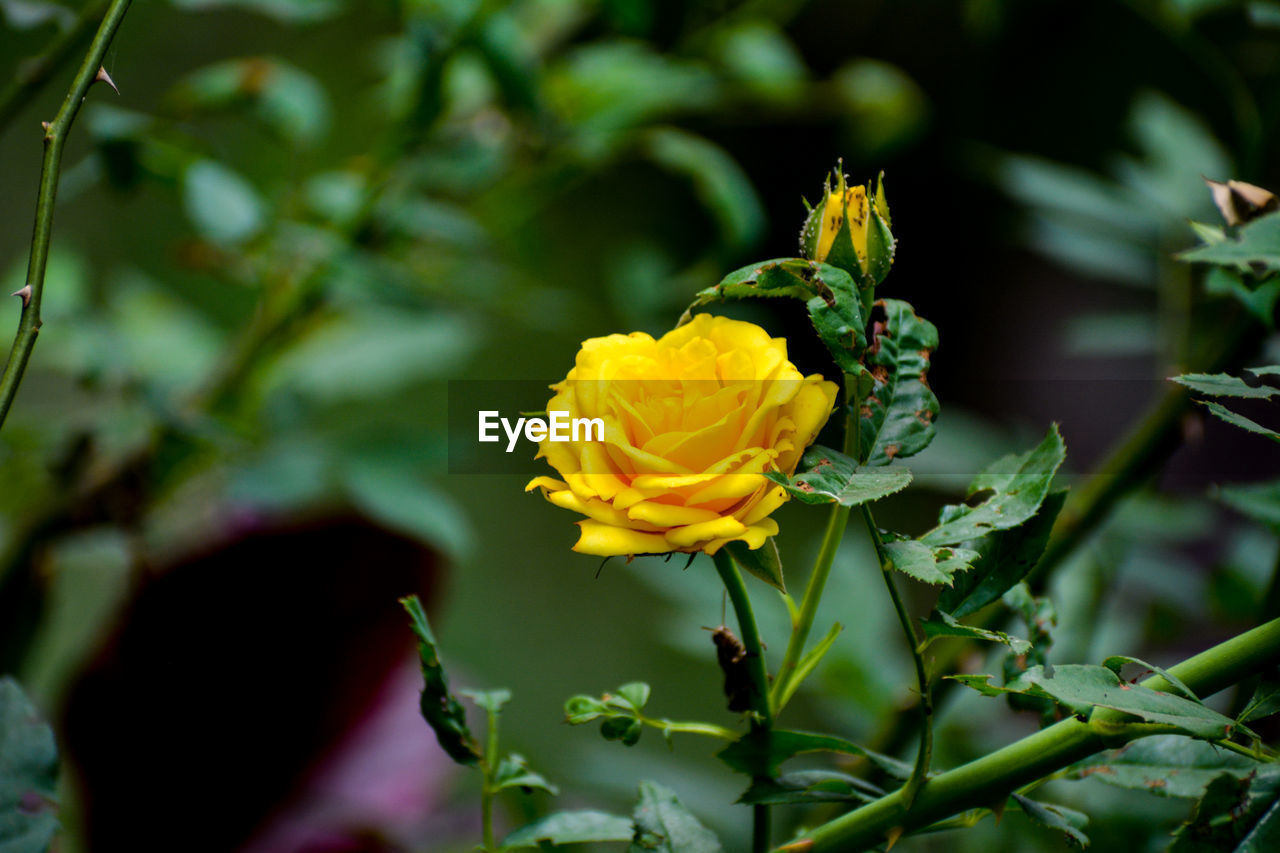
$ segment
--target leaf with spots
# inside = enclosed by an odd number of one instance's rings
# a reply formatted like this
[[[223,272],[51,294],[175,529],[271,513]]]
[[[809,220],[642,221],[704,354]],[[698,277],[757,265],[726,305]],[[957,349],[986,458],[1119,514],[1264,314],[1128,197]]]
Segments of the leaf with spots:
[[[1225,772],[1211,781],[1189,821],[1177,830],[1169,853],[1268,853],[1280,848],[1280,764],[1260,765],[1254,774],[1241,778]]]
[[[871,388],[861,396],[858,421],[860,432],[860,456],[869,466],[883,466],[898,458],[908,457],[925,449],[935,436],[934,422],[939,412],[939,402],[927,383],[931,354],[938,344],[938,334],[934,325],[916,315],[909,304],[900,300],[887,299],[876,302],[871,313],[871,336],[863,360]]]
[[[851,507],[879,499],[902,490],[912,481],[911,471],[901,466],[891,468],[859,466],[853,458],[832,449],[821,446],[815,446],[807,450],[801,460],[801,472],[791,479],[778,472],[767,473],[767,477],[785,487],[792,497],[806,504],[836,503]]]
[[[781,297],[798,299],[804,302],[815,331],[832,355],[838,367],[846,373],[856,374],[860,369],[859,358],[865,345],[865,324],[855,283],[847,272],[826,264],[796,258],[772,260],[744,267],[726,276],[715,286],[701,290],[679,321],[678,326],[690,321],[695,310],[707,305],[736,299]]]
[[[1258,762],[1209,743],[1179,735],[1160,735],[1136,740],[1119,749],[1098,753],[1070,767],[1071,777],[1080,779],[1089,778],[1117,787],[1145,791],[1167,797],[1193,799],[1201,797],[1210,783],[1220,775],[1227,774],[1240,778],[1248,776],[1260,768]]]
[[[955,573],[968,571],[977,557],[977,552],[953,546],[932,547],[914,539],[896,542],[889,542],[884,545],[885,552],[893,568],[918,580],[930,584],[951,586]]]
[[[1054,476],[1065,457],[1065,446],[1055,423],[1041,444],[1024,454],[1006,456],[991,465],[977,476],[968,487],[965,503],[944,507],[939,525],[919,538],[922,543],[937,546],[969,542],[996,530],[1006,530],[1020,525],[1033,517],[1047,496]]]

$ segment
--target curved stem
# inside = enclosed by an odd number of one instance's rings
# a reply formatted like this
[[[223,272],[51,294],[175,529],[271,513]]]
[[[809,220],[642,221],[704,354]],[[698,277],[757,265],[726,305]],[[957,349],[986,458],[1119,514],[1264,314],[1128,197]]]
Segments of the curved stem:
[[[773,714],[770,704],[767,673],[762,645],[757,628],[752,607],[740,572],[726,549],[722,548],[711,556],[736,614],[743,645],[746,650],[748,671],[752,684],[752,709],[755,715],[753,729],[771,730],[773,723]],[[770,848],[770,810],[768,805],[754,805],[753,810],[753,853],[763,853]]]
[[[667,732],[697,734],[729,741],[734,741],[740,737],[740,733],[731,729],[711,723],[674,721],[663,718],[651,718],[638,713],[636,717],[642,724]]]
[[[1140,727],[1106,725],[1121,720],[1119,713],[1096,708],[1089,723],[1072,718],[1056,724],[965,765],[933,777],[909,807],[901,789],[812,830],[802,840],[780,849],[810,853],[862,850],[882,843],[890,833],[908,832],[973,808],[998,806],[1009,793],[1103,749],[1118,746],[1150,733]],[[1280,663],[1280,618],[1224,642],[1168,670],[1200,696],[1207,697],[1259,670]],[[1174,686],[1159,675],[1144,680],[1143,685],[1156,690],[1170,690]]]
[[[883,544],[869,507],[863,504],[862,513],[880,565],[883,577],[905,636],[913,660],[920,700],[921,713],[919,746],[911,775],[901,791],[904,804],[909,808],[916,795],[927,779],[931,760],[933,711],[931,685],[923,657],[923,645],[898,591],[892,575],[892,564],[884,551]]]
[[[63,149],[68,134],[90,87],[95,81],[107,50],[130,4],[130,0],[113,0],[74,79],[66,98],[52,122],[45,124],[44,151],[29,264],[25,287],[16,294],[21,296],[23,304],[18,330],[0,382],[0,426],[4,422],[23,376],[41,326],[40,312]]]

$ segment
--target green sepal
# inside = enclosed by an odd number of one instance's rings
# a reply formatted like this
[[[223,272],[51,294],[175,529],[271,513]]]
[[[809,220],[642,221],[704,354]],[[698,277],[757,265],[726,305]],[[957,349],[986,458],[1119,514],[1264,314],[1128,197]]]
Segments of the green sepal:
[[[441,747],[457,763],[468,766],[477,766],[482,756],[481,747],[468,728],[463,706],[449,690],[447,676],[437,653],[437,644],[420,601],[415,594],[399,600],[411,618],[411,627],[418,639],[419,658],[425,684],[421,694],[420,707],[422,715],[435,732]]]
[[[806,504],[823,504],[836,503],[851,507],[879,499],[902,490],[911,482],[912,476],[910,470],[900,466],[885,468],[859,466],[855,460],[845,454],[816,444],[807,450],[801,460],[801,473],[789,478],[777,471],[765,474],[770,480],[784,486],[792,497]]]
[[[865,323],[856,286],[849,274],[833,266],[797,258],[783,258],[745,266],[724,277],[718,284],[700,291],[676,325],[683,325],[691,320],[695,310],[710,304],[738,299],[786,297],[804,300],[813,327],[840,369],[848,374],[860,371],[859,358],[866,344]]]
[[[868,466],[885,466],[895,459],[911,456],[926,448],[935,435],[934,422],[940,410],[939,402],[926,381],[932,352],[938,345],[938,333],[934,325],[916,315],[911,305],[899,300],[885,299],[875,303],[885,314],[885,321],[873,323],[872,336],[863,357],[866,368],[861,375],[871,382],[869,390],[860,389],[856,422],[860,431],[860,456]]]
[[[893,264],[896,252],[896,241],[887,222],[881,215],[875,204],[869,204],[869,219],[867,235],[866,284],[866,291],[873,296],[877,286],[886,278]]]
[[[738,565],[753,575],[781,592],[786,593],[786,589],[779,552],[774,537],[768,537],[760,548],[751,549],[746,542],[739,540],[731,541],[724,546]]]

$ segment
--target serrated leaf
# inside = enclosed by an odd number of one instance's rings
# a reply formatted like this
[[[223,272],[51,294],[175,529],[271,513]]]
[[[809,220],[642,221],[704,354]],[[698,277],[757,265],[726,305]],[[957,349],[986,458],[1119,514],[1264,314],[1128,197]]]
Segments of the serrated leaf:
[[[1178,829],[1169,853],[1268,853],[1280,847],[1280,765],[1263,765],[1254,775],[1240,778],[1226,772],[1210,782],[1190,821]]]
[[[923,628],[927,642],[942,637],[950,637],[990,641],[1006,645],[1017,655],[1027,654],[1033,644],[1024,639],[1012,636],[1000,631],[962,624],[950,614],[936,610],[931,617],[923,621]]]
[[[419,660],[425,683],[421,694],[420,707],[423,717],[433,729],[442,748],[457,763],[469,766],[477,765],[482,755],[480,747],[467,725],[463,706],[449,690],[447,676],[438,656],[437,646],[425,613],[417,596],[413,595],[399,600],[411,618],[411,626],[418,639]]]
[[[1088,847],[1089,841],[1080,829],[1088,823],[1087,815],[1059,805],[1035,801],[1014,792],[1011,796],[1025,814],[1034,821],[1049,828],[1062,832],[1069,841],[1082,848]]]
[[[553,813],[513,831],[501,842],[500,849],[504,851],[525,848],[537,848],[543,842],[555,845],[562,845],[595,842],[615,842],[632,840],[635,830],[631,819],[592,810],[573,810]]]
[[[893,459],[907,457],[924,450],[932,440],[935,433],[934,421],[939,413],[939,402],[926,382],[931,354],[938,344],[938,334],[934,325],[916,315],[908,303],[898,300],[887,299],[876,302],[876,308],[885,311],[885,321],[873,324],[872,338],[864,355],[865,366],[873,381],[870,392],[862,396],[857,421],[860,431],[860,456],[870,466],[888,465]]]
[[[967,571],[978,556],[977,552],[953,546],[932,547],[916,540],[885,543],[884,549],[894,569],[925,583],[950,586],[956,573]]]
[[[1149,674],[1158,674],[1171,684],[1177,692],[1194,702],[1200,702],[1199,698],[1185,682],[1166,670],[1134,657],[1123,655],[1115,655],[1107,657],[1102,664],[1123,680],[1122,668],[1126,665],[1136,665],[1141,671],[1130,678],[1144,678]]]
[[[1252,519],[1275,528],[1280,528],[1280,479],[1271,482],[1254,485],[1222,487],[1217,494],[1219,500]]]
[[[59,827],[57,816],[58,757],[53,731],[41,718],[15,680],[0,676],[0,851],[7,853],[45,853]]]
[[[1172,377],[1172,381],[1176,382],[1196,392],[1216,397],[1225,397],[1259,399],[1269,399],[1273,396],[1280,395],[1280,387],[1260,383],[1250,384],[1245,379],[1223,373],[1215,374],[1192,373]],[[1262,367],[1254,376],[1267,375],[1274,371]]]
[[[1268,214],[1240,227],[1235,235],[1229,235],[1226,240],[1182,252],[1177,257],[1188,262],[1207,263],[1252,271],[1256,274],[1265,274],[1280,270],[1280,212]]]
[[[555,796],[559,793],[558,788],[549,782],[540,774],[532,770],[523,755],[512,753],[502,758],[496,770],[493,785],[494,790],[502,790],[512,788],[522,788],[527,794],[533,789],[543,790]]]
[[[796,258],[783,258],[746,266],[729,274],[716,285],[699,292],[681,319],[679,325],[689,321],[694,310],[705,305],[736,299],[787,297],[804,301],[813,327],[841,370],[855,374],[859,368],[858,360],[865,345],[865,319],[862,315],[857,288],[848,273],[829,265]]]
[[[859,466],[854,459],[830,448],[816,445],[807,450],[801,460],[801,472],[791,479],[776,471],[766,474],[770,479],[786,487],[789,494],[801,502],[809,504],[837,503],[851,507],[874,501],[902,490],[912,481],[911,471],[901,465],[888,468]]]
[[[1276,680],[1274,671],[1270,676],[1263,677],[1250,700],[1237,719],[1242,723],[1270,716],[1280,712],[1280,681]]]
[[[977,476],[970,485],[966,495],[968,502],[944,508],[940,525],[919,538],[921,542],[934,545],[956,544],[979,538],[995,530],[1005,530],[1018,526],[1033,517],[1046,497],[1055,473],[1065,458],[1065,446],[1055,423],[1039,446],[1024,454],[1006,456],[991,465]]]
[[[1232,425],[1253,433],[1267,437],[1280,443],[1280,433],[1265,427],[1253,420],[1238,414],[1216,403],[1208,401],[1197,401],[1203,405],[1213,414],[1220,419]]]
[[[1081,716],[1087,716],[1096,708],[1106,708],[1127,714],[1145,721],[1174,727],[1189,735],[1205,739],[1221,739],[1240,727],[1235,721],[1201,704],[1167,692],[1157,691],[1139,684],[1127,684],[1106,667],[1089,665],[1061,665],[1050,668],[1043,666],[1031,667],[1003,688],[989,683],[990,675],[959,675],[950,677],[989,696],[1012,693],[1050,699]],[[1108,721],[1101,724],[1108,729],[1125,723]]]
[[[754,779],[749,787],[736,802],[746,804],[777,805],[784,804],[806,804],[830,802],[870,802],[883,795],[883,791],[869,782],[839,771],[827,770],[806,770],[782,775],[775,779],[761,778]]]
[[[978,555],[970,570],[956,578],[953,586],[943,590],[938,600],[937,608],[958,618],[968,615],[997,600],[1032,571],[1043,553],[1057,517],[1065,502],[1067,491],[1060,490],[1049,494],[1031,519],[1011,529],[993,532],[971,544]]]
[[[910,766],[896,759],[874,752],[842,738],[805,732],[777,729],[770,731],[760,728],[743,735],[716,755],[733,770],[754,777],[776,777],[781,764],[796,755],[819,752],[830,752],[862,757],[896,778],[906,779],[911,773]]]
[[[1258,762],[1203,741],[1177,735],[1158,735],[1137,740],[1119,749],[1100,753],[1072,766],[1070,772],[1074,778],[1090,778],[1118,787],[1145,791],[1162,796],[1192,799],[1202,796],[1212,780],[1226,772],[1241,779],[1259,769]]]
[[[781,592],[786,592],[780,557],[775,539],[770,536],[760,548],[751,549],[746,542],[739,540],[729,542],[725,547],[738,565],[753,575]]]
[[[640,783],[639,800],[633,814],[635,833],[628,853],[722,853],[723,848],[712,832],[705,827],[681,803],[673,791],[654,782],[646,781]]]

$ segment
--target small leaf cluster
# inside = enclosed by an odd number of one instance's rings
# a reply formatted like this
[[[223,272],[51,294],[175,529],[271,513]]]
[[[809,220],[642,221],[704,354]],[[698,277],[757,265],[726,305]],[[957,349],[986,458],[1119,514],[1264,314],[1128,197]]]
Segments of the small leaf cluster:
[[[566,721],[571,725],[582,725],[601,718],[601,734],[606,740],[620,741],[627,746],[633,746],[639,741],[642,731],[644,718],[642,712],[649,699],[651,686],[642,682],[630,682],[621,686],[613,693],[606,693],[598,699],[587,695],[576,695],[567,700],[564,707]],[[664,736],[670,741],[670,729],[664,729]]]

